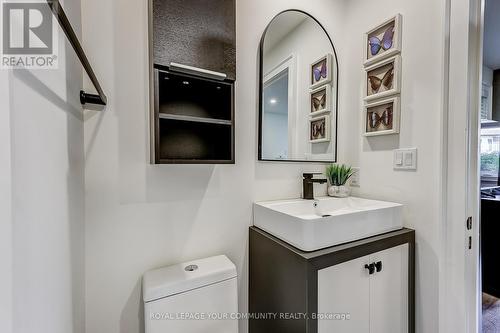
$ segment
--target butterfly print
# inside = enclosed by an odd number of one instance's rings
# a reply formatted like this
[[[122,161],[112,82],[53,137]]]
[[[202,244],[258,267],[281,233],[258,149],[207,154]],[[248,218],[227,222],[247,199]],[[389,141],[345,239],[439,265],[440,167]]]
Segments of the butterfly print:
[[[382,114],[380,115],[376,112],[369,112],[368,115],[368,123],[370,128],[372,129],[376,129],[382,124],[386,127],[392,127],[393,117],[393,107],[391,106],[386,108]]]
[[[313,95],[312,100],[312,104],[313,108],[312,112],[313,112],[325,109],[326,103],[326,94],[325,92],[321,98],[315,97]]]
[[[380,51],[382,48],[384,51],[391,48],[393,44],[394,30],[394,26],[390,26],[384,33],[382,40],[375,36],[369,38],[369,43],[371,55],[373,56],[377,55]]]
[[[368,79],[373,93],[377,93],[382,85],[388,90],[392,88],[394,76],[394,66],[391,66],[391,67],[385,74],[382,79],[381,79],[376,76],[368,76]]]
[[[326,62],[324,62],[320,65],[322,66],[316,66],[313,71],[314,75],[314,82],[317,82],[321,80],[321,78],[326,78],[327,76],[327,69]]]
[[[325,121],[320,121],[312,123],[311,128],[312,139],[320,139],[325,137],[326,126]]]

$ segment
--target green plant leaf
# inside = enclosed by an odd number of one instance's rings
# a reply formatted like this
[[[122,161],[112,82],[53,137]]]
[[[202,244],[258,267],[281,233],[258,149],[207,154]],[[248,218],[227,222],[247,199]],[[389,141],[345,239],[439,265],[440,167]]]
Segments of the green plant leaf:
[[[342,186],[346,184],[348,180],[352,177],[353,173],[354,173],[352,167],[344,164],[340,165],[336,164],[331,164],[326,167],[326,175],[329,182],[331,186]]]

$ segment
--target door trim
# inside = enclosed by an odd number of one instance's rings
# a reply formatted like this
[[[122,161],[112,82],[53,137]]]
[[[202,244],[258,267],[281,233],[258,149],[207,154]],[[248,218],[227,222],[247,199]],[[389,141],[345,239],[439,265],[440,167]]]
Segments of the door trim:
[[[439,328],[439,332],[478,333],[479,325],[479,199],[478,143],[479,137],[479,114],[481,86],[482,28],[482,0],[446,0],[445,5],[444,68],[442,134],[442,224],[440,228],[441,238]],[[470,232],[466,227],[466,222],[469,215],[473,217],[474,227]],[[469,236],[472,241],[472,249],[468,248]],[[458,317],[457,313],[466,314]]]

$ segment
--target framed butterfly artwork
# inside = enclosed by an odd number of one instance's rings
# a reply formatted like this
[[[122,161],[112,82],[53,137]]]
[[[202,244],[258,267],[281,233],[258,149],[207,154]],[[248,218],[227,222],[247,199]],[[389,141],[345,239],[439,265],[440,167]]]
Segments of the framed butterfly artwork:
[[[382,98],[400,93],[401,89],[401,55],[397,55],[365,68],[365,80],[366,84],[365,89],[365,101],[370,101],[375,99]]]
[[[311,85],[310,88],[315,89],[323,85],[331,82],[334,70],[332,66],[333,66],[333,58],[332,54],[328,53],[328,54],[322,57],[316,61],[312,63],[310,67],[311,71],[310,81]]]
[[[331,125],[330,122],[330,118],[327,114],[316,118],[310,119],[310,142],[313,143],[330,142],[330,129]]]
[[[400,127],[400,97],[393,97],[390,98],[367,104],[364,111],[365,124],[363,130],[365,136],[373,136],[395,134],[399,133]]]
[[[364,65],[369,66],[380,60],[393,56],[401,52],[401,43],[402,37],[401,28],[402,16],[398,13],[397,15],[383,22],[383,23],[369,31],[365,35],[365,44],[366,48]]]
[[[325,113],[332,111],[332,88],[330,84],[326,84],[315,89],[310,92],[310,116],[313,117]]]

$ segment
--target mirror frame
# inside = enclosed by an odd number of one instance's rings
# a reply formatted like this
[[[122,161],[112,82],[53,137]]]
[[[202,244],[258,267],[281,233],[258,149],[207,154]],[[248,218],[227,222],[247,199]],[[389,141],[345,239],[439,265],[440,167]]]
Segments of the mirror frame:
[[[278,162],[321,163],[337,163],[338,135],[338,101],[339,91],[338,87],[339,77],[339,70],[337,53],[335,47],[331,38],[324,26],[314,17],[310,14],[302,10],[296,9],[288,9],[277,13],[268,24],[263,32],[260,42],[259,49],[259,94],[258,101],[259,105],[258,107],[259,111],[258,122],[258,161]],[[265,38],[268,30],[273,22],[278,16],[288,12],[296,12],[304,14],[315,21],[319,25],[326,35],[332,47],[335,60],[335,73],[334,77],[336,78],[334,83],[335,87],[335,138],[333,160],[329,161],[306,160],[278,159],[264,159],[262,156],[262,127],[263,109],[262,105],[263,99],[263,53]]]

